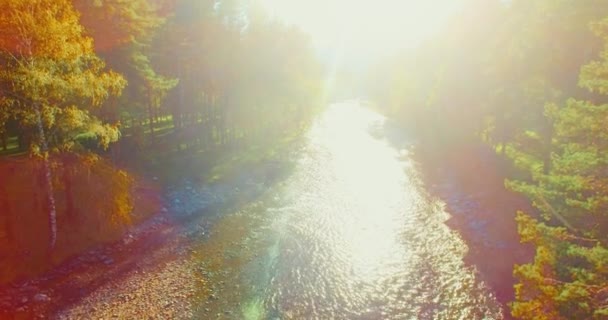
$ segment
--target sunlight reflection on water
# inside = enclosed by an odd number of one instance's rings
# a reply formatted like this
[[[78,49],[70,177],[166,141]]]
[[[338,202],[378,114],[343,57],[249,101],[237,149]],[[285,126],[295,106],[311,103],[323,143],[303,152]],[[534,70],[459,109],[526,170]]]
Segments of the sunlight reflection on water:
[[[448,217],[442,209],[442,204],[428,198],[408,157],[408,152],[393,147],[386,140],[374,138],[368,130],[382,128],[385,120],[382,116],[351,103],[332,106],[311,133],[309,146],[300,159],[295,173],[288,181],[280,205],[267,211],[271,216],[271,232],[265,235],[275,243],[264,257],[265,263],[251,264],[252,268],[267,268],[250,273],[268,275],[259,279],[259,285],[266,288],[262,297],[258,294],[242,309],[242,315],[249,318],[312,319],[502,319],[500,307],[488,289],[475,276],[475,272],[461,261],[467,249],[461,239],[443,223]]]

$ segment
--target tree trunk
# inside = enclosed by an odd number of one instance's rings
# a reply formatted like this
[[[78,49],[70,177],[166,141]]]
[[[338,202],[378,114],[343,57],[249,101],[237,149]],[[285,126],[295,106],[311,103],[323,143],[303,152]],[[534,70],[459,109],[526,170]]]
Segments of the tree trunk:
[[[0,203],[0,211],[3,215],[5,217],[4,226],[7,242],[10,244],[14,244],[15,240],[14,220],[12,214],[8,198],[8,194],[4,190],[1,194]]]
[[[62,163],[63,161],[63,173],[62,177],[65,188],[66,213],[66,215],[71,221],[75,221],[76,216],[74,206],[74,202],[72,190],[72,182],[70,174],[70,167],[72,163],[69,159],[63,158]]]
[[[544,141],[545,145],[544,144],[543,165],[543,170],[544,174],[548,175],[551,172],[552,168],[552,153],[553,149],[552,145],[553,131],[552,125],[549,129],[548,127],[545,137]]]
[[[25,136],[25,133],[21,132],[17,134],[18,149],[21,151],[23,151],[27,149],[26,144],[27,144]]]
[[[182,71],[181,64],[179,59],[176,60],[177,73],[182,80],[178,83],[178,103],[174,105],[172,109],[173,111],[173,117],[174,129],[178,129],[183,127],[182,116],[182,110],[184,110],[184,98],[185,96],[184,81],[181,81],[184,79]]]
[[[2,138],[1,136],[3,151],[6,151],[7,149],[7,144],[8,134],[6,131],[2,133]]]
[[[150,134],[150,139],[153,144],[155,142],[154,129],[154,113],[152,101],[152,89],[148,86],[147,91],[148,89],[148,115]]]

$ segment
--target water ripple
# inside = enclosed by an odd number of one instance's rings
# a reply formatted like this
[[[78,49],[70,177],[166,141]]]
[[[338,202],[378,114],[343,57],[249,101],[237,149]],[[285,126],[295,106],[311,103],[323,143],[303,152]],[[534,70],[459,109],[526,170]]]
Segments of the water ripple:
[[[274,241],[268,255],[262,258],[272,262],[252,265],[265,265],[272,277],[260,279],[260,286],[267,288],[259,299],[264,302],[265,318],[296,319],[502,319],[500,307],[487,287],[476,276],[475,271],[462,262],[468,248],[459,237],[444,224],[448,216],[442,209],[443,205],[429,198],[421,187],[414,167],[409,164],[407,153],[396,149],[380,138],[371,136],[368,128],[381,128],[385,119],[370,111],[351,105],[336,105],[331,108],[318,126],[311,131],[309,147],[300,160],[296,171],[281,194],[282,203],[266,211],[271,217],[271,228],[263,235]]]

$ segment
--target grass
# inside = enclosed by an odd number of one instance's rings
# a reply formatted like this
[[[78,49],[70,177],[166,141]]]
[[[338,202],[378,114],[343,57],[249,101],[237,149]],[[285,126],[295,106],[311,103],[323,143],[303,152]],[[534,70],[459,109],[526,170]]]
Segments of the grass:
[[[23,151],[19,150],[18,139],[16,136],[12,136],[14,137],[9,137],[7,141],[7,149],[5,150],[0,147],[0,156],[9,156],[20,155],[25,153],[25,151]]]
[[[223,157],[203,176],[203,180],[209,182],[217,181],[225,178],[232,173],[236,171],[237,168],[249,168],[260,164],[264,162],[275,161],[284,161],[288,153],[290,147],[296,140],[292,137],[287,137],[276,142],[276,143],[267,145],[259,144],[254,144],[247,147],[241,151],[235,152],[234,154]]]
[[[232,145],[219,146],[210,150],[199,151],[192,153],[187,152],[167,155],[161,159],[157,158],[152,168],[152,172],[159,175],[162,180],[169,183],[185,178],[197,180],[206,183],[211,183],[223,180],[230,180],[245,172],[264,170],[264,165],[271,163],[283,164],[288,163],[289,154],[301,143],[301,134],[294,134],[288,136],[248,141],[247,144],[236,147]]]

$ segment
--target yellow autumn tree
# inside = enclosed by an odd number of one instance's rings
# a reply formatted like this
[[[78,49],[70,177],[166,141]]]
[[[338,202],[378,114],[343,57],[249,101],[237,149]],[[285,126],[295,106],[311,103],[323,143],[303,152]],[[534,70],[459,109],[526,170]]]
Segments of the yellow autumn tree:
[[[84,30],[79,21],[79,15],[69,0],[5,0],[0,3],[0,83],[2,110],[7,110],[9,116],[17,121],[23,129],[23,138],[29,143],[32,152],[36,153],[46,143],[52,148],[63,150],[71,149],[82,137],[93,138],[103,147],[118,139],[119,135],[118,129],[111,125],[101,123],[94,115],[95,108],[112,95],[119,95],[126,84],[125,80],[118,74],[106,70],[104,62],[94,54],[92,39],[84,35]]]
[[[83,145],[83,140],[94,141],[104,149],[112,142],[119,139],[119,131],[115,125],[102,123],[95,115],[102,103],[111,96],[119,95],[126,84],[125,80],[115,72],[106,70],[105,64],[94,52],[92,39],[85,34],[79,20],[79,16],[70,0],[2,0],[0,6],[0,109],[3,114],[0,119],[11,119],[19,125],[20,140],[30,147],[30,153],[43,155],[42,165],[31,170],[41,172],[41,179],[32,192],[43,194],[46,199],[41,211],[47,213],[50,233],[49,242],[51,250],[55,247],[58,237],[58,219],[62,214],[53,180],[57,178],[56,169],[48,151],[67,151]],[[63,174],[63,185],[69,186],[72,180],[69,174]],[[69,204],[72,191],[66,186],[66,196]],[[111,175],[102,179],[114,179]]]

